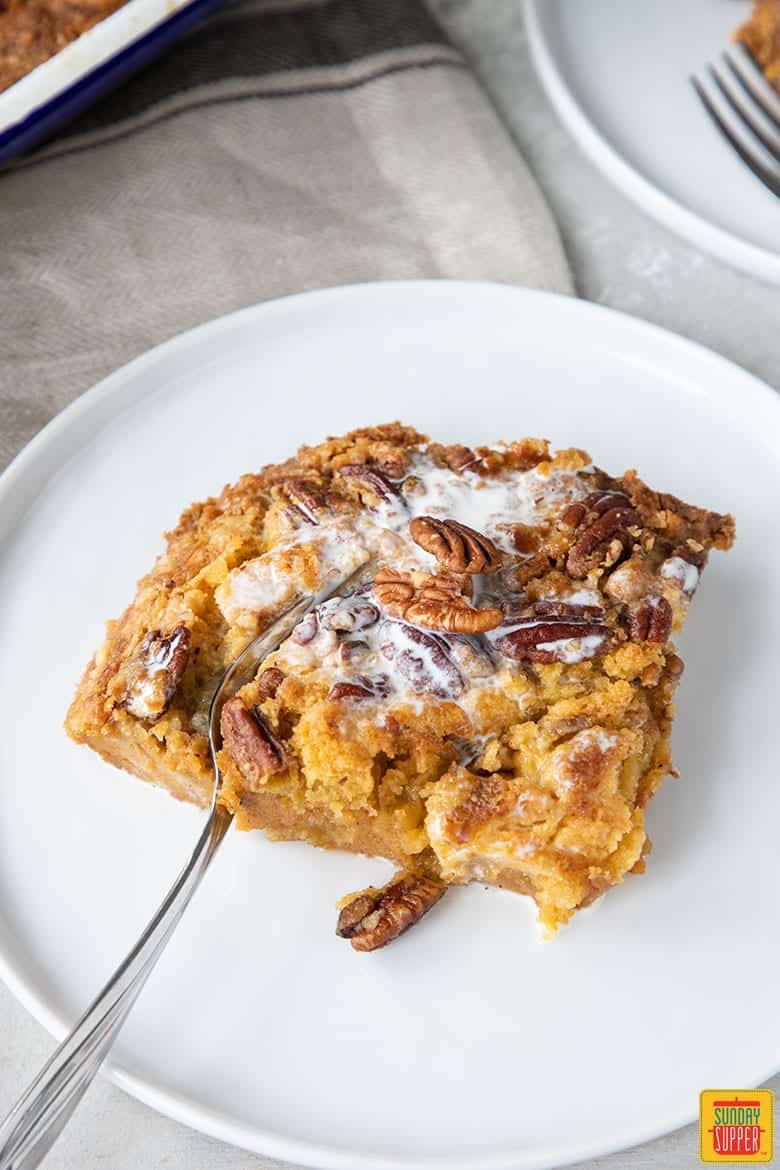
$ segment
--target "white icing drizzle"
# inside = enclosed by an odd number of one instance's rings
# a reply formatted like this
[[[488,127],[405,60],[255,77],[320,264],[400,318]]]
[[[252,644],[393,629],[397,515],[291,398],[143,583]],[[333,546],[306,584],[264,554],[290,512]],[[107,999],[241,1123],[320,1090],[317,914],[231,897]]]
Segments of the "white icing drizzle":
[[[558,661],[567,664],[575,664],[593,658],[597,654],[607,635],[597,634],[578,638],[562,639],[538,644],[536,649],[554,653]]]
[[[485,477],[468,470],[457,472],[437,465],[426,453],[413,454],[404,481],[403,493],[362,509],[356,516],[327,515],[316,525],[303,523],[264,554],[233,570],[215,594],[228,621],[279,606],[301,590],[295,575],[296,552],[306,566],[307,581],[315,572],[317,592],[336,576],[347,576],[371,555],[401,571],[436,572],[436,559],[413,542],[408,530],[410,520],[425,515],[457,521],[491,538],[500,549],[518,558],[512,535],[515,525],[538,526],[569,502],[589,494],[591,467],[542,473],[535,468]],[[360,700],[361,716],[374,703],[377,721],[383,721],[392,705],[401,703],[420,712],[432,696],[457,701],[472,717],[477,713],[480,692],[504,686],[518,667],[489,648],[497,638],[530,625],[557,625],[555,616],[511,622],[489,633],[486,639],[459,639],[427,629],[409,637],[409,626],[396,626],[382,615],[376,623],[338,634],[320,624],[315,636],[305,645],[290,638],[276,655],[281,669],[311,671],[329,687],[341,681],[371,687],[371,695]],[[608,635],[589,632],[581,636],[553,639],[539,647],[567,666],[596,656]],[[572,584],[570,592],[550,599],[570,604],[604,607],[599,592]],[[473,577],[475,603],[494,586],[495,578]],[[586,627],[599,619],[582,616]]]
[[[679,556],[675,556],[666,560],[661,567],[660,573],[665,579],[677,581],[680,585],[683,592],[689,595],[693,594],[697,588],[700,576],[700,572],[697,567]]]

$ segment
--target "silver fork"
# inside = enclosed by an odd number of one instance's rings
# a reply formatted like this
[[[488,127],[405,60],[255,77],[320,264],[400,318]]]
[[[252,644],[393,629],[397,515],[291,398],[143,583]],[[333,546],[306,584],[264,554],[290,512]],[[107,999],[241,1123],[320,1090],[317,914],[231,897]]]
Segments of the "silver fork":
[[[720,132],[747,166],[772,193],[780,198],[780,98],[743,44],[734,44],[726,49],[717,63],[708,65],[705,73],[690,79],[707,112]]]
[[[316,597],[304,597],[295,603],[254,640],[227,670],[213,696],[209,711],[209,740],[214,773],[214,782],[207,821],[189,860],[143,934],[92,1003],[0,1125],[0,1170],[31,1170],[41,1162],[72,1115],[105,1058],[136,999],[191,900],[232,821],[232,815],[219,800],[221,777],[216,759],[220,743],[219,722],[223,704],[254,676],[261,663],[289,634],[295,626],[315,605],[335,594],[363,583],[371,569],[371,562],[367,562],[356,571]]]

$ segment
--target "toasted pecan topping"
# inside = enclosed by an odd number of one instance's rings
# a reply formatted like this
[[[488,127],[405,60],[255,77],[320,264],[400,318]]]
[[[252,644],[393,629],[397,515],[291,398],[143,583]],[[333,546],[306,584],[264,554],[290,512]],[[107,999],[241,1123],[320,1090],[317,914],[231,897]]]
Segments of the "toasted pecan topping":
[[[447,886],[432,878],[403,872],[382,889],[365,891],[358,894],[341,909],[335,932],[341,937],[350,939],[352,947],[357,951],[366,952],[378,949],[388,944],[415,924],[442,898]]]
[[[338,651],[341,661],[346,664],[352,664],[360,661],[364,659],[372,652],[368,642],[362,639],[348,639],[341,642]]]
[[[390,691],[390,685],[387,675],[381,674],[371,676],[355,675],[352,679],[339,681],[332,686],[327,697],[331,701],[350,699],[358,701],[386,697]]]
[[[666,668],[668,673],[672,678],[679,679],[684,672],[684,662],[677,654],[668,654],[666,658]]]
[[[486,536],[453,519],[439,519],[428,516],[420,516],[411,521],[409,528],[413,540],[426,551],[435,556],[441,566],[453,572],[475,574],[493,574],[501,567],[501,557],[492,541]]]
[[[418,693],[429,693],[441,698],[451,699],[457,697],[464,689],[463,677],[448,653],[444,641],[438,637],[401,621],[385,620],[379,629],[380,647],[383,656],[394,664],[398,671]]]
[[[406,508],[405,500],[397,484],[392,482],[387,470],[371,464],[345,464],[336,469],[334,475],[352,484],[363,498],[366,491],[372,496],[382,501],[395,504]]]
[[[471,640],[464,636],[451,635],[440,639],[446,644],[448,654],[459,669],[469,679],[481,679],[491,677],[495,672],[495,666],[488,650],[475,639]]]
[[[580,503],[571,505],[564,512],[561,523],[571,525],[575,510],[585,510],[576,526],[575,538],[567,556],[566,567],[571,576],[578,579],[586,577],[592,570],[608,568],[623,558],[634,547],[635,535],[629,530],[637,525],[638,517],[629,500],[621,493],[603,492],[593,494]]]
[[[284,673],[279,668],[273,667],[269,667],[260,674],[257,680],[257,697],[258,703],[263,703],[266,699],[274,697],[285,677]]]
[[[655,492],[640,480],[635,471],[628,471],[618,482],[630,497],[642,523],[656,533],[671,546],[694,540],[703,550],[712,547],[724,550],[730,548],[735,539],[735,521],[731,515],[720,514],[688,504],[672,494]]]
[[[374,583],[374,595],[386,612],[405,621],[431,629],[469,635],[492,629],[501,624],[502,612],[497,608],[476,609],[470,605],[462,590],[470,588],[468,576],[465,581],[452,577],[408,574],[389,569],[382,569],[376,575]]]
[[[316,612],[312,611],[302,618],[291,634],[291,640],[299,645],[305,645],[312,641],[317,635],[319,627],[319,622]]]
[[[430,452],[437,464],[445,466],[458,473],[468,471],[479,472],[484,469],[480,455],[469,447],[458,444],[447,446],[439,444],[431,444]]]
[[[284,747],[274,735],[266,719],[257,706],[247,708],[239,697],[234,697],[225,704],[221,713],[220,724],[224,748],[233,759],[241,772],[247,779],[257,779],[284,770],[289,761]]]
[[[378,608],[365,597],[354,593],[344,598],[339,597],[330,599],[317,607],[317,615],[320,625],[325,629],[340,632],[351,632],[365,629],[375,624],[380,617]]]
[[[576,529],[586,522],[590,524],[597,518],[612,508],[618,506],[630,506],[630,500],[624,492],[611,489],[603,489],[592,492],[581,500],[574,501],[565,508],[560,517],[560,523],[566,527]]]
[[[531,581],[543,576],[549,572],[552,563],[548,555],[542,552],[538,552],[520,563],[506,567],[501,575],[510,589],[521,590]]]
[[[654,597],[640,602],[630,611],[628,628],[629,636],[632,641],[640,642],[644,641],[658,643],[663,643],[667,641],[671,632],[673,615],[670,603],[664,597]]]
[[[328,510],[322,490],[318,485],[299,477],[293,477],[273,485],[271,490],[274,497],[284,503],[288,511],[303,519],[305,523],[317,525]]]
[[[585,660],[606,652],[611,643],[612,632],[603,621],[604,613],[599,607],[540,600],[511,617],[509,631],[496,639],[495,645],[507,658],[542,663]],[[580,650],[570,655],[566,644],[579,639]]]
[[[168,709],[186,668],[191,648],[191,633],[184,625],[177,625],[168,636],[157,630],[148,632],[142,640],[127,669],[125,694],[123,705],[131,715],[144,720],[157,719]]]

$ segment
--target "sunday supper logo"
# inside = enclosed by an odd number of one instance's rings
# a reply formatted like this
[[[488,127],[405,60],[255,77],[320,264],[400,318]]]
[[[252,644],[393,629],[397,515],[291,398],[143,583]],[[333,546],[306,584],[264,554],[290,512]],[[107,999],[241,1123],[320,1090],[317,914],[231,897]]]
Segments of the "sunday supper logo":
[[[769,1090],[722,1090],[704,1090],[700,1095],[700,1159],[706,1163],[770,1163],[774,1158],[773,1129],[773,1093]]]

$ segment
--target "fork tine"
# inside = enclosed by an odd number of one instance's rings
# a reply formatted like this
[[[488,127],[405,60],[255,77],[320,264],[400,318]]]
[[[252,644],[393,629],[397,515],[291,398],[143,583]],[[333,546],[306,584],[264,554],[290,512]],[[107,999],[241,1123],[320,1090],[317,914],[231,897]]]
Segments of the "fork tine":
[[[763,108],[757,106],[743,88],[732,80],[731,76],[720,72],[715,66],[709,65],[710,75],[724,97],[775,159],[780,163],[780,129],[776,128],[774,122],[763,113]]]
[[[767,116],[773,120],[776,125],[780,128],[780,95],[768,81],[760,67],[744,45],[732,45],[724,52],[723,57],[733,74],[761,107]]]
[[[765,153],[750,132],[743,129],[741,124],[734,116],[730,118],[718,105],[710,93],[696,76],[691,76],[690,80],[706,111],[717,128],[752,172],[774,194],[780,198],[780,169],[767,154],[768,161],[763,161],[759,154]]]

